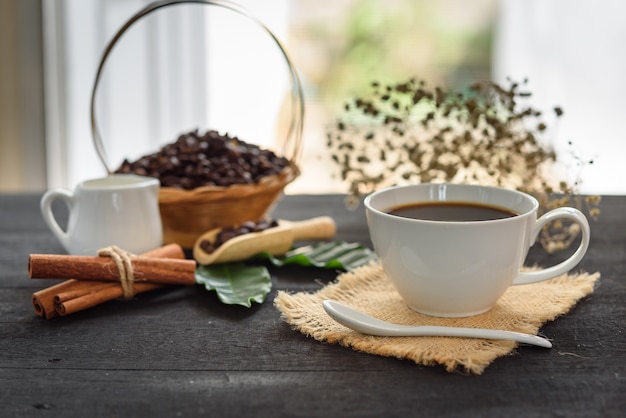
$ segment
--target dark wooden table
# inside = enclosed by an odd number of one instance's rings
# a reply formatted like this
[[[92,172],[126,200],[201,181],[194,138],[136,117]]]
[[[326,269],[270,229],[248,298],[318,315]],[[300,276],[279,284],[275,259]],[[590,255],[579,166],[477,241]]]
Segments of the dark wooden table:
[[[65,317],[46,320],[36,316],[30,303],[32,292],[51,285],[50,281],[28,279],[27,260],[29,253],[63,253],[62,248],[43,223],[39,210],[39,195],[0,195],[0,416],[14,417],[163,416],[316,416],[553,417],[617,417],[626,411],[626,340],[623,329],[626,318],[626,197],[604,197],[599,221],[592,222],[591,248],[579,267],[589,272],[601,271],[600,287],[567,315],[545,325],[540,331],[555,342],[553,350],[521,345],[513,355],[498,359],[480,377],[445,372],[442,367],[422,367],[408,361],[374,356],[315,341],[290,329],[272,303],[277,290],[314,291],[335,278],[335,272],[299,267],[272,269],[273,290],[265,303],[249,309],[221,304],[215,295],[197,286],[142,294],[129,302],[115,301]],[[353,212],[343,206],[343,196],[286,196],[275,212],[278,217],[297,220],[326,214],[338,222],[338,239],[369,244],[362,206]],[[530,260],[549,263],[553,258],[534,248]]]

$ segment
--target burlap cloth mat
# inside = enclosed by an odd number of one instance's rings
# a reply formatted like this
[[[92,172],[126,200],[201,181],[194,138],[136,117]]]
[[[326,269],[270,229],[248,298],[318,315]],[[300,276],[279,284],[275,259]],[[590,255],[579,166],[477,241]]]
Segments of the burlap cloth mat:
[[[437,325],[500,329],[535,334],[544,323],[567,313],[579,300],[592,292],[600,274],[576,273],[566,274],[545,282],[510,287],[499,301],[496,306],[486,313],[477,316],[464,318],[438,318],[420,314],[408,309],[377,263],[373,263],[339,275],[336,281],[313,293],[302,292],[298,293],[279,292],[273,304],[281,311],[281,317],[295,329],[319,341],[346,346],[366,353],[411,360],[418,364],[430,366],[443,365],[448,372],[457,371],[468,373],[481,374],[496,358],[510,354],[518,344],[512,341],[446,337],[381,337],[364,335],[340,325],[328,316],[321,305],[324,299],[336,300],[373,316],[393,323],[409,325]]]

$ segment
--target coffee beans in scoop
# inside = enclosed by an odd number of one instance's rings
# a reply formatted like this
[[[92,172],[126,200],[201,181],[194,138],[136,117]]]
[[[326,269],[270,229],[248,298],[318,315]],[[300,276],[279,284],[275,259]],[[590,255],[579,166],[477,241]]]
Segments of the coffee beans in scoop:
[[[211,130],[201,135],[196,130],[183,134],[173,143],[163,146],[158,152],[144,156],[133,162],[125,160],[115,172],[154,177],[159,179],[162,187],[170,187],[188,190],[203,186],[229,186],[235,184],[248,184],[257,183],[264,177],[278,174],[289,165],[289,161],[283,157],[277,156],[274,152],[246,142],[234,137]]]
[[[205,253],[210,254],[216,250],[225,242],[235,237],[255,232],[259,232],[278,226],[278,222],[275,220],[260,220],[262,221],[254,222],[250,221],[242,223],[241,225],[224,228],[218,233],[213,242],[205,239],[200,242],[200,247]]]

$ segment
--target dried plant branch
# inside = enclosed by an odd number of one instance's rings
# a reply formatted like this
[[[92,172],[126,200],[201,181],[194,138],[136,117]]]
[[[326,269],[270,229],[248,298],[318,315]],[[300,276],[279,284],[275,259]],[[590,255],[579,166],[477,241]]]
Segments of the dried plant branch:
[[[548,129],[541,112],[523,103],[531,94],[526,88],[526,80],[522,84],[511,81],[505,88],[494,82],[476,83],[463,92],[449,92],[439,87],[429,88],[423,83],[412,79],[406,82],[384,86],[374,81],[368,95],[350,100],[345,106],[345,115],[328,133],[328,146],[333,160],[337,163],[341,180],[347,183],[350,195],[354,198],[383,187],[400,184],[435,182],[482,184],[512,188],[532,194],[540,200],[543,210],[566,205],[583,206],[583,202],[577,194],[578,179],[572,185],[560,178],[555,171],[557,155],[543,140]],[[566,248],[579,232],[565,225],[551,225],[539,240],[548,251]],[[593,197],[583,200],[592,217],[599,215],[599,197]],[[564,115],[560,107],[554,107],[554,118]]]

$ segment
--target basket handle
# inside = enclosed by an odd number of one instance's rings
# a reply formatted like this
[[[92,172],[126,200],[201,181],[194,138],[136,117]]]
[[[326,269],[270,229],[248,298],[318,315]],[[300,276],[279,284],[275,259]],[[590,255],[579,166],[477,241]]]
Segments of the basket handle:
[[[300,79],[290,58],[283,44],[267,26],[241,6],[226,0],[161,0],[149,4],[134,15],[122,26],[108,44],[105,49],[98,67],[91,94],[90,109],[90,118],[93,141],[99,158],[109,175],[113,172],[108,165],[105,151],[95,115],[95,99],[97,90],[106,61],[118,41],[133,24],[145,16],[161,8],[187,3],[192,4],[211,5],[225,8],[240,14],[250,19],[259,26],[269,35],[279,48],[288,66],[291,80],[291,98],[292,104],[291,111],[292,115],[290,125],[283,145],[282,154],[287,157],[295,166],[300,156],[304,114],[304,98]]]

